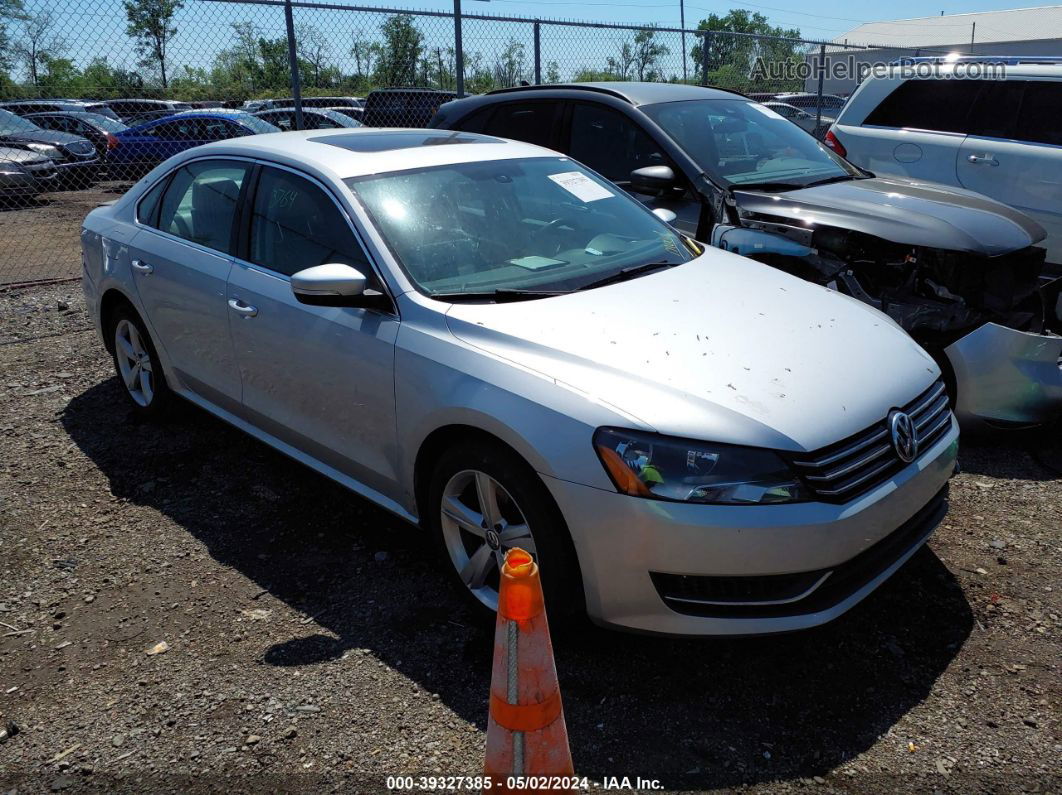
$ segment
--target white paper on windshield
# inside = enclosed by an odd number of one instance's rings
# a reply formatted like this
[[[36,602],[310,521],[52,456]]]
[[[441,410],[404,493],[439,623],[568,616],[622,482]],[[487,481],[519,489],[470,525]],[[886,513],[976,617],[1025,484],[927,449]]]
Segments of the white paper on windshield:
[[[583,202],[590,202],[611,197],[615,195],[610,191],[592,180],[581,172],[573,171],[549,175],[549,179],[553,181]]]
[[[770,108],[761,104],[755,103],[747,103],[747,106],[752,108],[771,118],[781,119],[785,118]]]

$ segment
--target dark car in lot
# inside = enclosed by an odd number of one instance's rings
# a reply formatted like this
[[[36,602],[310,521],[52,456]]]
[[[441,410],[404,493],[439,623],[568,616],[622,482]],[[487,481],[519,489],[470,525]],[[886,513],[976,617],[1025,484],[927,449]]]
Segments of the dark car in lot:
[[[189,148],[214,141],[262,133],[279,132],[280,128],[252,114],[237,110],[210,110],[185,111],[129,128],[115,135],[116,143],[109,152],[108,161],[109,168],[117,177],[125,179],[136,178],[170,157]]]
[[[32,151],[0,145],[0,208],[12,206],[22,201],[35,197],[41,192],[53,189],[58,178],[58,172],[54,163],[51,159]]]
[[[0,108],[5,109],[20,115],[26,115],[47,112],[83,112],[100,114],[118,120],[118,115],[103,101],[72,100],[62,99],[28,99],[26,100],[14,100],[0,103]]]
[[[518,139],[560,151],[596,170],[652,207],[674,215],[671,225],[695,238],[766,263],[856,298],[886,313],[934,356],[943,368],[959,415],[968,423],[1009,427],[1050,422],[1062,413],[1062,321],[1061,280],[1043,281],[1046,231],[1027,215],[971,191],[897,177],[880,178],[855,166],[769,108],[734,92],[677,84],[615,82],[508,88],[443,105],[430,126]]]
[[[389,88],[371,91],[365,101],[365,106],[361,121],[365,126],[376,127],[427,127],[433,116],[442,104],[456,99],[456,93],[434,89],[416,88]]]
[[[361,127],[361,123],[344,114],[330,109],[306,107],[302,109],[303,125],[302,129],[328,129]],[[297,129],[295,108],[289,107],[258,111],[254,115],[286,131]]]
[[[0,109],[0,145],[8,146],[33,151],[54,161],[64,187],[78,187],[90,183],[97,177],[101,161],[92,142],[81,136],[66,132],[45,129],[28,119],[17,115],[9,111]]]
[[[142,120],[148,120],[143,118],[145,114],[154,113],[161,113],[168,115],[178,112],[193,109],[189,103],[173,100],[141,99],[117,99],[115,100],[107,100],[105,104],[117,115],[119,119],[128,124],[132,124]]]
[[[100,159],[105,160],[108,153],[117,143],[116,134],[128,128],[124,123],[102,114],[70,111],[72,112],[50,112],[29,114],[25,117],[44,129],[66,132],[83,137],[92,142]]]

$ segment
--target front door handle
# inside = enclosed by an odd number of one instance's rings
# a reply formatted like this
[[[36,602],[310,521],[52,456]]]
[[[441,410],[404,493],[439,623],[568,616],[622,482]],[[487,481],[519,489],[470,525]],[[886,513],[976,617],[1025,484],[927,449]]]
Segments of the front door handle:
[[[149,274],[153,272],[153,266],[138,259],[133,259],[131,262],[131,266],[134,270],[145,274]]]
[[[234,311],[244,317],[255,317],[258,311],[256,307],[247,304],[237,298],[229,298],[228,303],[229,307]]]
[[[999,164],[998,160],[991,155],[987,154],[981,156],[970,154],[967,159],[971,164],[981,164],[993,166],[998,166]]]

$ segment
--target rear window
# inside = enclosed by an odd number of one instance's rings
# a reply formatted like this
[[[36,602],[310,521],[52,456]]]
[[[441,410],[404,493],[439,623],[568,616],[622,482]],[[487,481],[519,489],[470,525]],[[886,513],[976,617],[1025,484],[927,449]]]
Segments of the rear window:
[[[904,82],[882,101],[866,118],[864,125],[900,128],[906,128],[945,132],[965,133],[967,129],[967,118],[968,112],[982,86],[982,81],[966,79],[915,79]]]

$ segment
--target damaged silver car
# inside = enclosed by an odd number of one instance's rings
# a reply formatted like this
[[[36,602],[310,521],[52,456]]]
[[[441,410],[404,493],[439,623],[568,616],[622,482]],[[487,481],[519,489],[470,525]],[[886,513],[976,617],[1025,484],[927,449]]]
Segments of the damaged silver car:
[[[1004,205],[965,190],[900,178],[879,178],[851,164],[765,106],[728,91],[691,86],[641,83],[602,83],[508,89],[444,105],[432,125],[520,138],[549,146],[584,162],[671,219],[671,224],[687,234],[853,296],[884,311],[933,355],[945,372],[958,416],[967,423],[1011,427],[1041,424],[1062,414],[1062,282],[1044,279],[1044,231],[1034,220]]]

